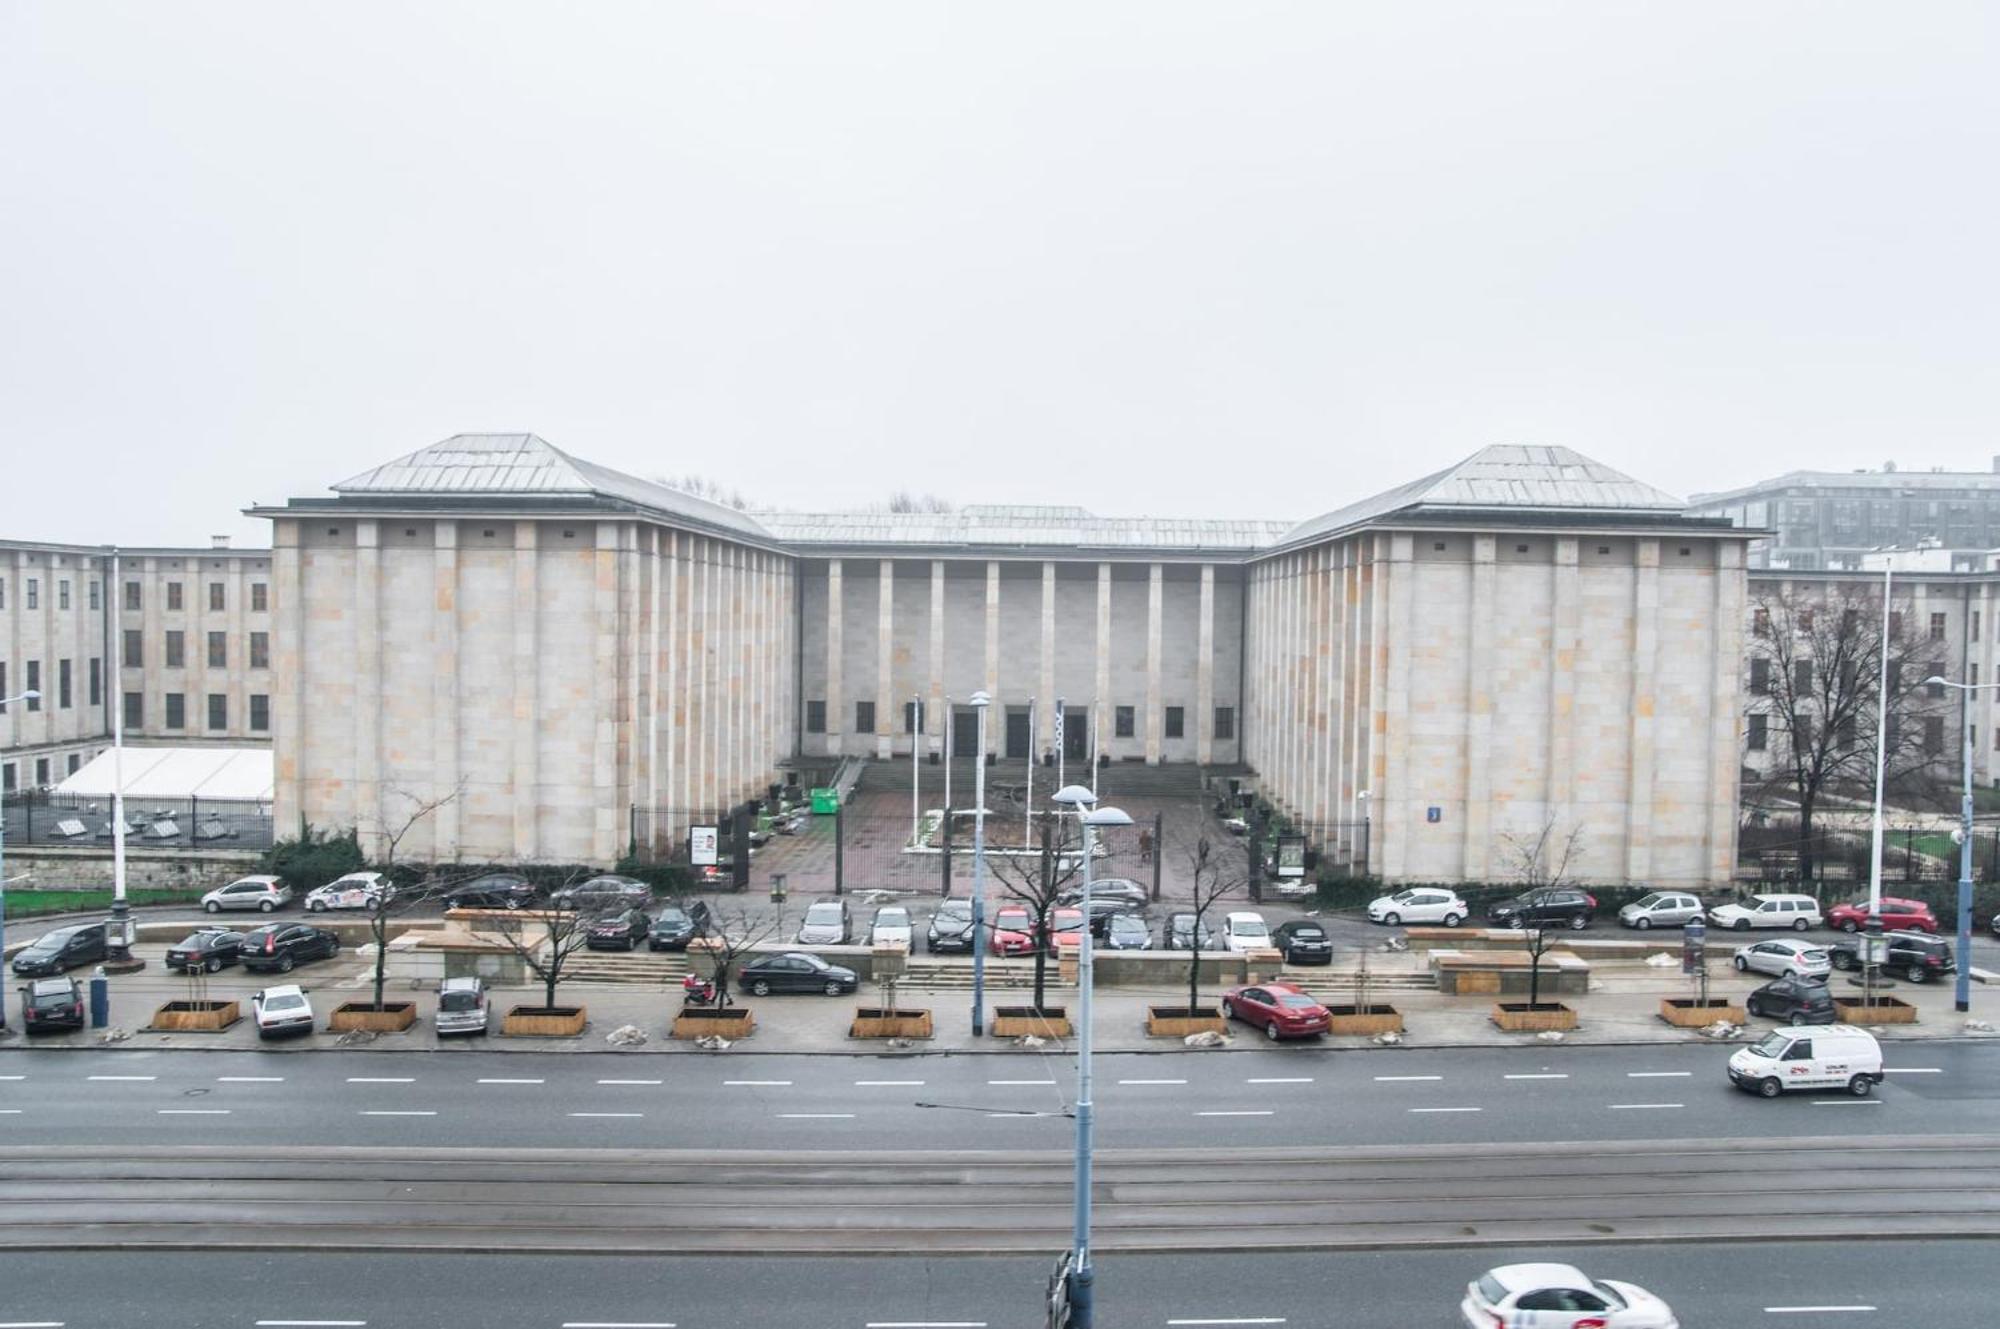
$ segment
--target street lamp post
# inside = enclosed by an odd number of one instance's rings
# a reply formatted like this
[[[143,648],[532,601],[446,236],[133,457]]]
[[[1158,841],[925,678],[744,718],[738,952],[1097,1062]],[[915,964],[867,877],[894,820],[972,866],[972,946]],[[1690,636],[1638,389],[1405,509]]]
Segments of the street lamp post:
[[[1076,1107],[1076,1153],[1073,1239],[1074,1252],[1069,1325],[1074,1329],[1093,1329],[1094,1270],[1090,1260],[1091,1188],[1094,1106],[1092,1084],[1092,1002],[1094,985],[1092,935],[1089,925],[1095,829],[1102,826],[1130,826],[1133,820],[1118,808],[1095,808],[1096,796],[1085,786],[1065,786],[1052,796],[1054,801],[1075,809],[1082,827],[1083,889],[1081,904],[1084,919],[1078,946],[1079,1015],[1078,1036],[1078,1083]]]
[[[2000,684],[1976,684],[1956,682],[1932,675],[1925,683],[1956,689],[1965,694],[1962,721],[1963,782],[1961,810],[1960,876],[1958,889],[1955,966],[1955,1009],[1962,1013],[1969,1011],[1973,887],[1972,872],[1974,809],[1971,693],[1994,688]]]
[[[4,800],[0,800],[0,957],[4,957],[5,951],[4,929],[5,925],[5,895],[7,879],[5,871],[4,846],[5,828]],[[18,702],[39,701],[41,693],[31,689],[12,697],[0,698],[0,708]],[[0,1028],[5,1028],[4,999],[0,999]]]
[[[984,777],[987,736],[986,728],[990,697],[984,690],[973,692],[969,702],[976,711],[977,739],[975,759],[974,859],[971,898],[971,937],[973,952],[973,988],[971,1026],[974,1038],[983,1036],[984,941],[982,935],[984,920],[984,826],[985,816]]]

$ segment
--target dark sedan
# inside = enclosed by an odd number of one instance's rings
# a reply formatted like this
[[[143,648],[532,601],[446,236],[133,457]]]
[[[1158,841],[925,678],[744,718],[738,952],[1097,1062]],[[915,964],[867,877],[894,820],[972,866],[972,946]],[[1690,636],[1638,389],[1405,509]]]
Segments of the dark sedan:
[[[270,924],[244,933],[239,952],[244,967],[251,972],[289,972],[298,964],[337,956],[340,947],[337,936],[329,930],[302,924]]]
[[[654,917],[647,938],[649,951],[685,951],[694,938],[707,930],[710,925],[710,911],[704,902],[697,900],[679,904],[666,904]]]
[[[1824,1024],[1837,1023],[1838,1016],[1833,997],[1823,979],[1810,980],[1798,977],[1782,977],[1757,989],[1746,997],[1745,1008],[1748,1015],[1768,1018],[1793,1025]]]
[[[200,929],[177,942],[166,951],[165,962],[169,970],[187,973],[204,971],[212,973],[240,961],[244,934],[224,929]]]
[[[447,908],[478,909],[524,909],[534,901],[534,887],[523,877],[509,873],[496,873],[482,876],[447,892],[443,899]]]
[[[1141,907],[1121,898],[1100,899],[1093,896],[1089,906],[1089,923],[1092,936],[1101,939],[1106,936],[1109,922],[1114,917],[1140,917]]]
[[[930,920],[926,932],[926,948],[929,953],[954,952],[971,953],[974,948],[974,935],[970,900],[962,898],[950,898],[942,901]]]
[[[81,986],[72,977],[38,979],[22,988],[22,1002],[25,1031],[31,1033],[60,1029],[83,1029],[85,1024],[85,1005]]]
[[[814,955],[800,951],[760,957],[743,966],[739,972],[739,987],[746,993],[760,997],[779,992],[822,992],[831,997],[854,992],[858,989],[858,976],[853,970],[831,964]]]
[[[1332,964],[1333,950],[1331,938],[1320,923],[1309,920],[1292,920],[1281,925],[1272,933],[1272,945],[1280,951],[1286,964]]]
[[[31,943],[16,955],[12,963],[13,973],[25,977],[53,976],[75,967],[105,960],[107,952],[106,928],[102,923],[72,925],[52,930]]]
[[[1200,921],[1197,932],[1196,915],[1192,912],[1183,911],[1172,913],[1162,930],[1162,949],[1176,951],[1197,949],[1197,939],[1202,952],[1222,949],[1221,944],[1205,920]]]
[[[1597,903],[1595,897],[1584,891],[1565,887],[1535,889],[1492,904],[1488,910],[1489,920],[1497,926],[1530,927],[1565,926],[1578,931],[1590,923]]]
[[[643,908],[651,903],[651,889],[644,883],[630,878],[613,875],[604,875],[591,878],[579,884],[558,889],[550,897],[550,903],[558,909],[571,910],[611,909],[632,907]]]
[[[1119,901],[1132,909],[1142,909],[1151,902],[1148,889],[1136,881],[1123,878],[1107,878],[1092,881],[1090,892],[1093,901]],[[1081,902],[1084,893],[1082,884],[1078,882],[1063,889],[1056,898],[1059,905],[1072,906]]]
[[[586,946],[591,949],[631,950],[648,938],[651,922],[645,911],[635,908],[626,908],[592,919],[587,925]]]
[[[1117,913],[1106,919],[1103,935],[1103,946],[1109,950],[1147,950],[1152,948],[1152,938],[1143,919],[1135,913]]]

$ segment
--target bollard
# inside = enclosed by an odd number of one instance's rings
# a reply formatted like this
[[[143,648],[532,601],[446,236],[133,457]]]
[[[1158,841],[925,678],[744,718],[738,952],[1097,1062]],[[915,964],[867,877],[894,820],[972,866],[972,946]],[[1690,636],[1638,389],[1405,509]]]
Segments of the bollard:
[[[109,983],[104,966],[98,965],[89,981],[89,1002],[91,1026],[96,1029],[106,1028],[109,1023]]]

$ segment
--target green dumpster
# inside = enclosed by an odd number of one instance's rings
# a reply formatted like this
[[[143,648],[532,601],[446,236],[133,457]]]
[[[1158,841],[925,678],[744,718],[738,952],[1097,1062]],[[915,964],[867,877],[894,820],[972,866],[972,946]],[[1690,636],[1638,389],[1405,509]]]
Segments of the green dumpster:
[[[839,812],[839,799],[837,789],[830,787],[815,787],[810,790],[811,809],[814,814],[833,814]]]

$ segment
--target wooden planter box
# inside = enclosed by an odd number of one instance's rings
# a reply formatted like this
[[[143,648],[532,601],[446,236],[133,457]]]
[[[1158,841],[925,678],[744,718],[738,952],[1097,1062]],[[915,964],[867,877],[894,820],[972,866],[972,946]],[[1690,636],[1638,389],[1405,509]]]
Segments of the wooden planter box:
[[[240,1003],[236,1001],[217,1001],[173,1000],[156,1009],[149,1028],[160,1031],[211,1032],[225,1030],[241,1019]]]
[[[1742,1004],[1719,998],[1711,998],[1705,1003],[1698,999],[1661,999],[1659,1013],[1661,1019],[1671,1025],[1683,1028],[1705,1028],[1719,1020],[1739,1025],[1747,1023],[1748,1013]]]
[[[1505,1002],[1495,1004],[1491,1016],[1493,1022],[1503,1030],[1523,1032],[1540,1032],[1550,1030],[1571,1030],[1577,1027],[1578,1016],[1576,1011],[1561,1003],[1547,1002],[1531,1004],[1525,1001],[1517,1003]]]
[[[408,1029],[417,1021],[417,1009],[414,1002],[385,1002],[379,1009],[371,1002],[358,1003],[345,1003],[335,1008],[329,1017],[327,1027],[329,1032],[344,1032],[356,1030],[366,1030],[378,1032],[398,1032]]]
[[[1330,1005],[1330,1034],[1373,1036],[1389,1032],[1400,1033],[1404,1031],[1404,1017],[1394,1006],[1385,1004],[1371,1004],[1366,1006],[1348,1005]]]
[[[682,1040],[692,1040],[712,1035],[734,1042],[748,1036],[755,1028],[754,1014],[749,1007],[735,1006],[718,1008],[689,1006],[676,1013],[670,1032],[671,1037]]]
[[[934,1036],[933,1020],[930,1010],[869,1008],[858,1008],[849,1030],[849,1038],[874,1039],[902,1038],[915,1039],[928,1039]]]
[[[1019,1007],[999,1007],[995,1009],[991,1026],[992,1034],[997,1037],[1014,1038],[1031,1035],[1044,1038],[1068,1038],[1073,1032],[1064,1007],[1038,1008],[1023,1006]]]
[[[1227,1022],[1217,1007],[1195,1007],[1191,1014],[1188,1008],[1175,1006],[1149,1006],[1146,1018],[1146,1031],[1149,1036],[1182,1038],[1203,1032],[1228,1033]]]
[[[582,1035],[587,1023],[587,1012],[585,1007],[566,1007],[514,1006],[502,1018],[501,1033],[507,1036],[571,1037]]]
[[[1917,1023],[1918,1007],[1895,997],[1876,996],[1871,1004],[1861,999],[1847,999],[1836,997],[1834,1002],[1838,1018],[1844,1023],[1858,1025]]]

